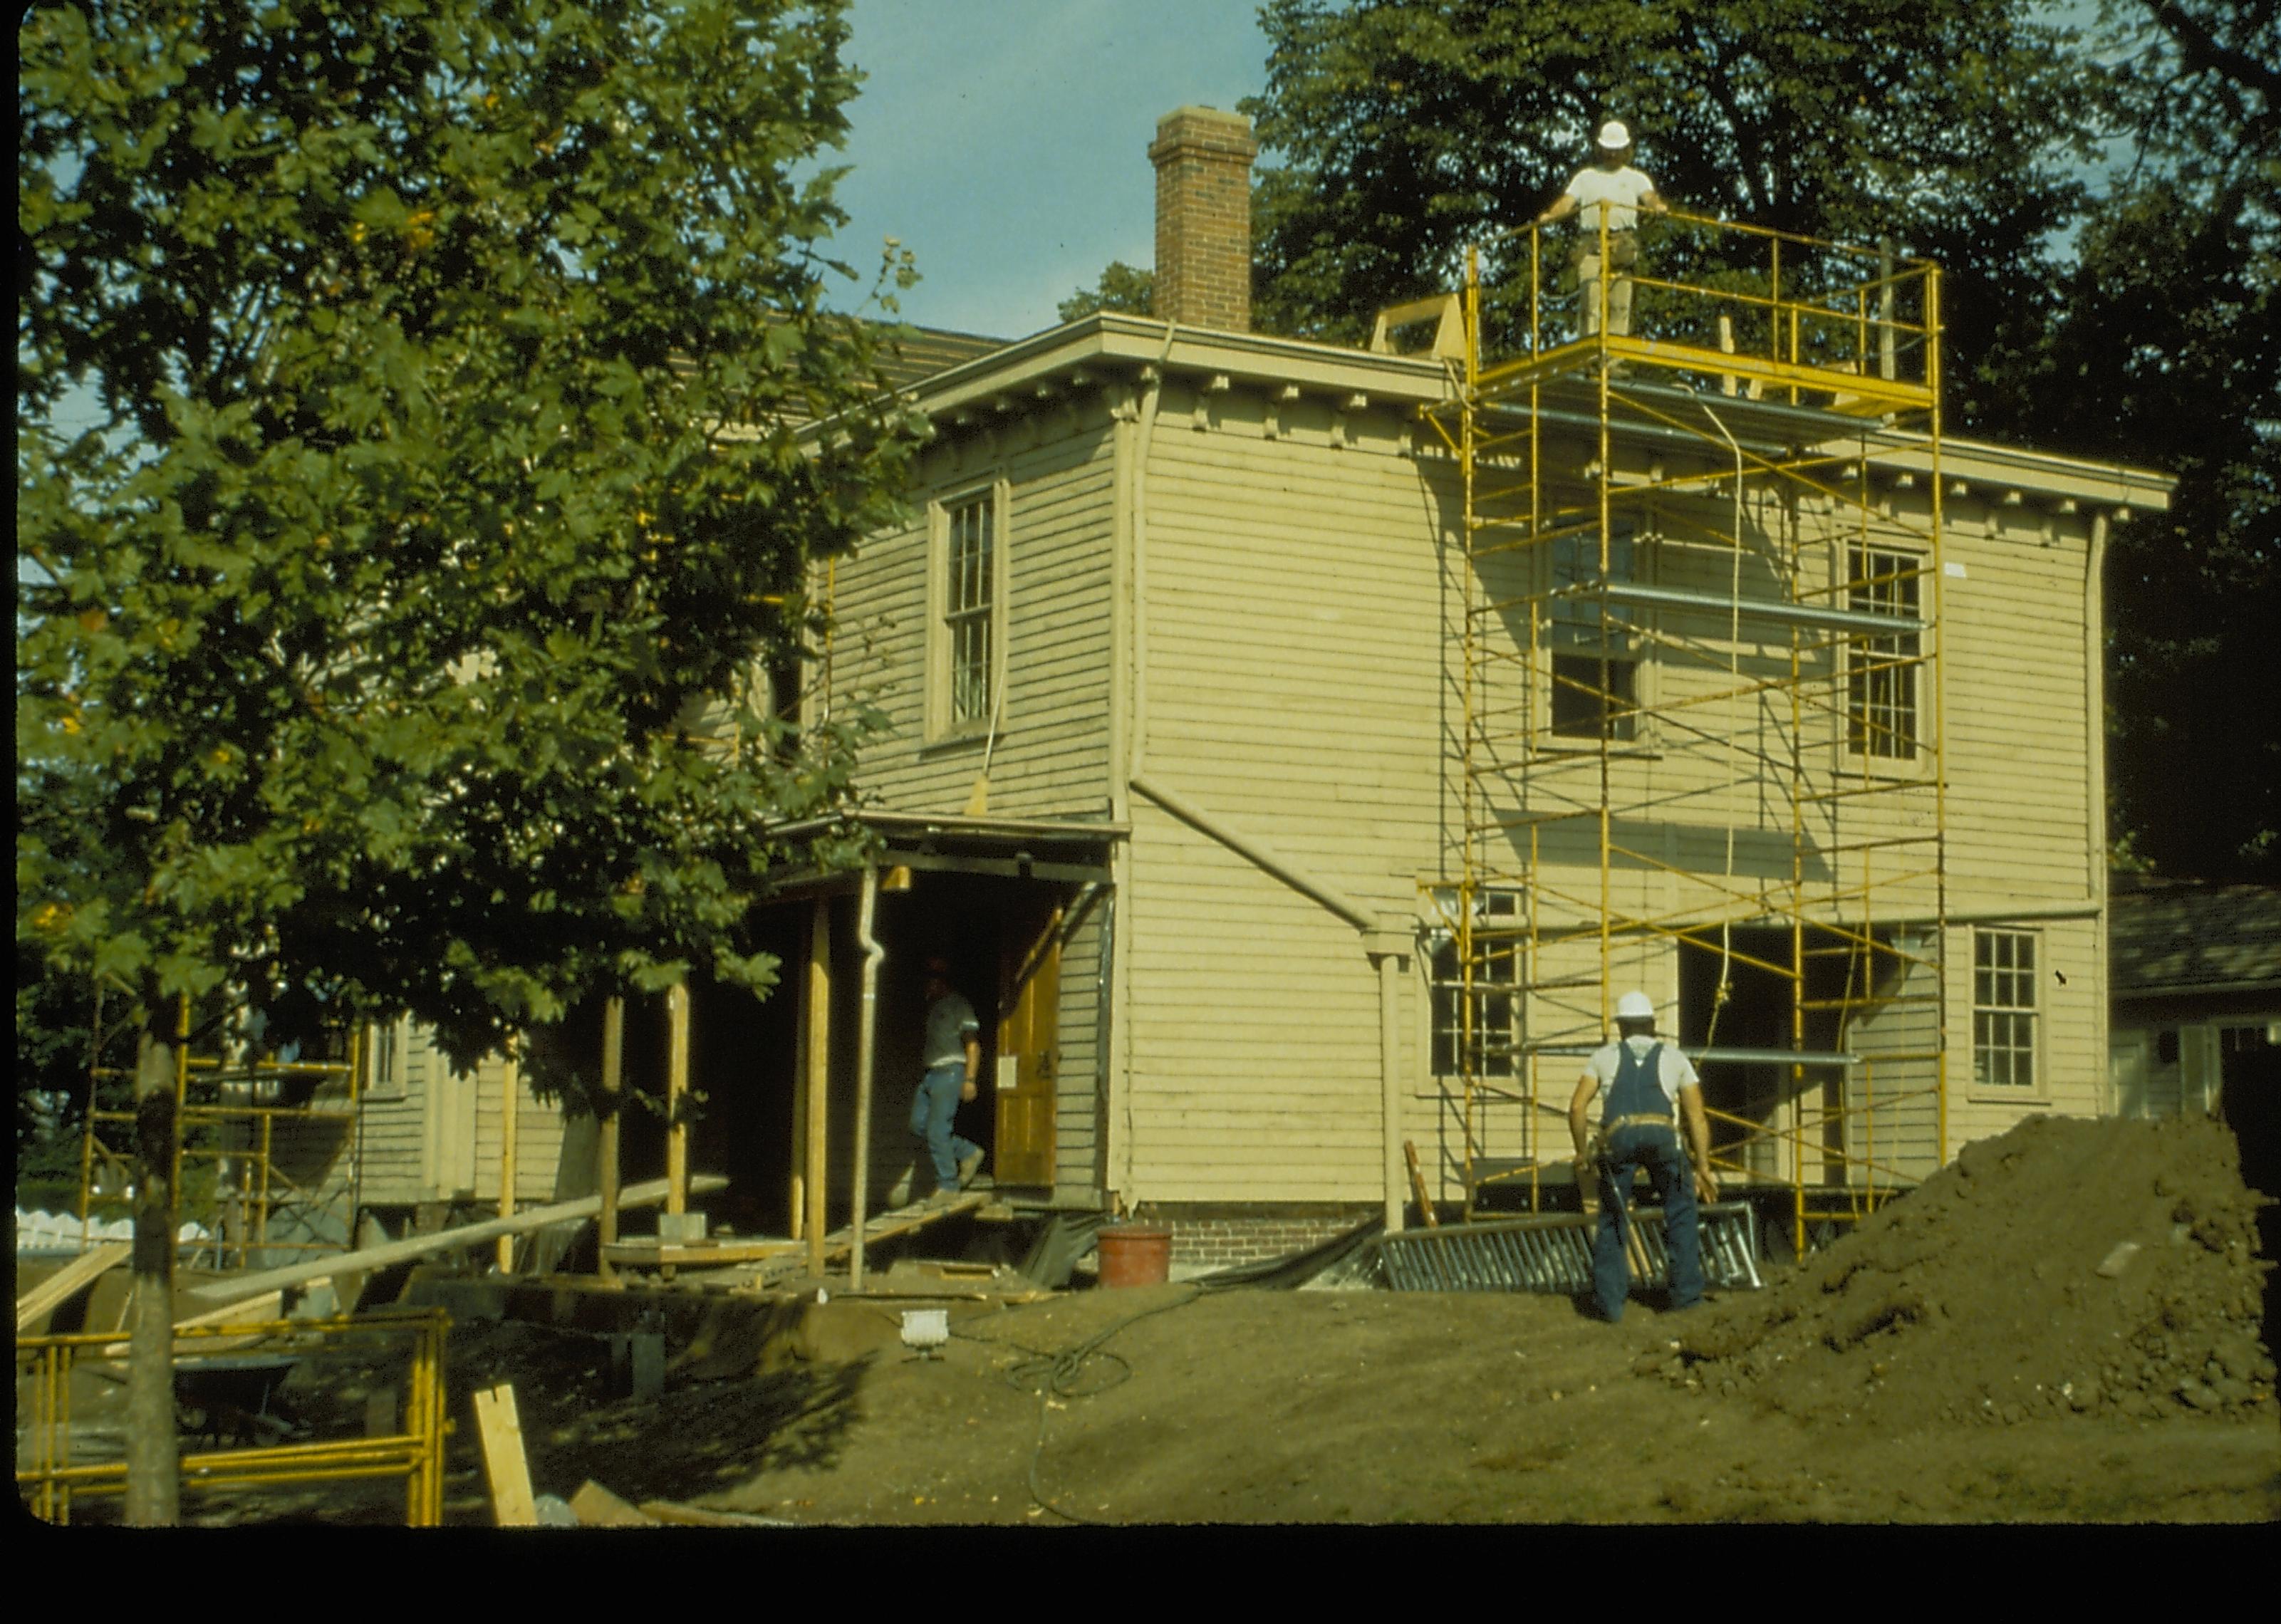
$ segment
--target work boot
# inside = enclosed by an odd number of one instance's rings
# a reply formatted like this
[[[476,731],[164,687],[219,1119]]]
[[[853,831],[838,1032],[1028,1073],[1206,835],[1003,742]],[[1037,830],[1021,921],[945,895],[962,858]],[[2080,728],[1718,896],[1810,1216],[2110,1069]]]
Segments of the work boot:
[[[908,1164],[885,1194],[885,1203],[889,1209],[898,1209],[909,1204],[912,1197],[912,1188],[915,1167]]]
[[[986,1154],[982,1148],[977,1148],[957,1164],[958,1184],[961,1188],[968,1187],[972,1184],[982,1165]]]

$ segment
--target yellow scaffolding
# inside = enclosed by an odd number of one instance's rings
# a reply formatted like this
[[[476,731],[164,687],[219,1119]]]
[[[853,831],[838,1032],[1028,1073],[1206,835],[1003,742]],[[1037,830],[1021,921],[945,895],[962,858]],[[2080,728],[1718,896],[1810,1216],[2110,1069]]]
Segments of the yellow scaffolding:
[[[175,1328],[177,1370],[194,1368],[200,1355],[261,1352],[303,1357],[376,1342],[405,1345],[407,1364],[400,1414],[366,1435],[188,1454],[180,1460],[180,1481],[185,1489],[212,1489],[399,1477],[405,1479],[406,1526],[439,1526],[447,1435],[445,1376],[449,1315],[435,1309],[393,1309],[350,1319],[257,1321],[237,1326]],[[114,1365],[127,1349],[113,1333],[17,1338],[18,1390],[29,1397],[16,1476],[20,1500],[43,1521],[69,1523],[74,1498],[122,1494],[128,1471],[124,1458],[87,1458],[104,1452],[92,1428],[74,1429],[72,1412],[74,1374],[81,1365]]]
[[[1467,252],[1462,370],[1449,404],[1428,414],[1462,477],[1465,568],[1454,646],[1462,703],[1443,848],[1454,861],[1463,1172],[1469,1215],[1491,1185],[1519,1182],[1536,1206],[1545,1169],[1567,1160],[1566,1101],[1623,985],[1679,986],[1683,1047],[1702,1056],[1721,1172],[1754,1187],[1783,1187],[1801,1249],[1811,1220],[1857,1218],[1946,1159],[1946,855],[1940,624],[1943,552],[1938,267],[1931,262],[1679,213],[1652,215],[1643,253],[1604,221],[1579,246],[1613,274],[1557,288],[1541,227],[1504,234]]]
[[[217,1267],[268,1267],[275,1252],[321,1252],[352,1248],[360,1190],[364,1048],[359,1032],[345,1034],[342,1060],[283,1062],[252,1053],[233,1059],[194,1053],[191,1001],[177,1000],[174,1050],[176,1120],[172,1224],[199,1223],[211,1239],[196,1244]],[[107,1018],[105,988],[99,979],[95,987],[78,1211],[83,1228],[92,1221],[100,1184],[131,1176],[135,1111],[102,1107],[102,1083],[135,1077],[137,1033],[132,1021]],[[209,1163],[214,1175],[202,1199],[185,1200],[185,1172]],[[272,1228],[289,1217],[311,1234],[336,1231],[340,1239],[274,1237]],[[319,1161],[315,1179],[295,1175],[293,1149]]]

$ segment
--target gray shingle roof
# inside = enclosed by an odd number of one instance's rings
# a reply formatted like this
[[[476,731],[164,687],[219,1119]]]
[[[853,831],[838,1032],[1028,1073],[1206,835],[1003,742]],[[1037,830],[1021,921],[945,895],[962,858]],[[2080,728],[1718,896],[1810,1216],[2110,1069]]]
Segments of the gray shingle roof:
[[[2281,888],[2246,885],[2217,885],[2116,875],[2110,892],[2111,994],[2120,997],[2177,992],[2216,992],[2281,986]]]

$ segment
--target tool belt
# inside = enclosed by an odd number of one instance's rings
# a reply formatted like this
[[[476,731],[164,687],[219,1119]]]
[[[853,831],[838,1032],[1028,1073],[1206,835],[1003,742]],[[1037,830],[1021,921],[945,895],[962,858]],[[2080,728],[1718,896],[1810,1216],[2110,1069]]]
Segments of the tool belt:
[[[1637,1114],[1620,1117],[1602,1125],[1603,1141],[1605,1136],[1623,1128],[1654,1126],[1676,1129],[1675,1119],[1669,1116],[1655,1114]]]
[[[1638,237],[1635,229],[1611,230],[1606,236],[1610,267],[1620,272],[1635,267],[1639,255]],[[1600,236],[1596,229],[1581,233],[1571,247],[1569,267],[1571,276],[1581,280],[1586,261],[1597,256]]]

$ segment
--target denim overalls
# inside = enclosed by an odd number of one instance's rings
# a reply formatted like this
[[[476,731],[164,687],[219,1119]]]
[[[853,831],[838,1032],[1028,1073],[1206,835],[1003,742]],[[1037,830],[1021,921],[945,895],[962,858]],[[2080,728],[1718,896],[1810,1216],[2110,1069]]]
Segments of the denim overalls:
[[[1634,1054],[1628,1040],[1619,1040],[1617,1075],[1607,1089],[1599,1165],[1602,1210],[1593,1247],[1594,1290],[1600,1313],[1612,1323],[1620,1318],[1628,1287],[1623,1234],[1635,1168],[1645,1165],[1664,1210],[1673,1309],[1689,1308],[1700,1303],[1704,1289],[1697,1206],[1690,1164],[1682,1147],[1672,1102],[1659,1081],[1662,1044],[1653,1043],[1643,1055]]]

